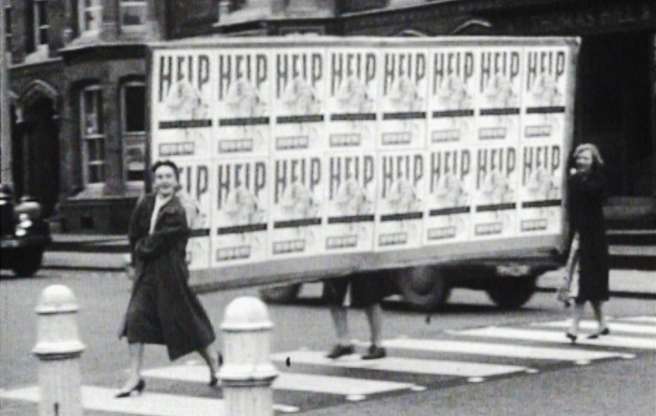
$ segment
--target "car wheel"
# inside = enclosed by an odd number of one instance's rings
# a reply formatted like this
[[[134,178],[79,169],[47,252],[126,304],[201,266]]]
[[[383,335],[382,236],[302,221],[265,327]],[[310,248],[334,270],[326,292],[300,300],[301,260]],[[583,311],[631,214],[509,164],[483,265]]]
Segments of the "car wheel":
[[[259,294],[262,300],[268,303],[286,303],[294,301],[297,297],[299,293],[301,288],[301,284],[300,283],[294,284],[279,286],[266,287],[259,290]]]
[[[486,291],[491,300],[500,308],[509,309],[517,309],[527,303],[536,291],[536,282],[537,276],[527,276],[510,278],[506,277],[497,277],[493,285],[488,287]]]
[[[31,248],[29,249],[25,249],[18,253],[17,254],[16,263],[13,267],[13,270],[16,275],[20,277],[31,277],[39,270],[42,264],[43,256],[43,249],[39,248]]]
[[[444,270],[438,267],[424,266],[402,270],[397,277],[397,282],[400,291],[405,301],[418,309],[426,311],[434,310],[444,306],[447,302],[451,291],[451,287],[447,277],[445,275]]]

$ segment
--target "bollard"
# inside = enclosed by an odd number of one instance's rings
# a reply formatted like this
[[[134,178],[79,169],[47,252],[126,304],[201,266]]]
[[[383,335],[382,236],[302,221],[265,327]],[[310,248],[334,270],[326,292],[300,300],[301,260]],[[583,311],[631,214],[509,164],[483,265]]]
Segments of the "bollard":
[[[222,384],[226,416],[273,416],[273,398],[271,386],[278,373],[270,359],[270,339],[273,326],[268,316],[267,308],[262,301],[254,297],[241,297],[232,301],[227,307],[221,329],[223,334],[224,348],[224,363],[220,370],[219,377]]]
[[[70,289],[62,285],[53,285],[46,288],[41,295],[36,310],[38,316],[37,333],[37,343],[31,352],[39,358],[39,367],[38,374],[41,397],[39,408],[39,416],[79,416],[83,415],[81,399],[81,385],[79,359],[85,347],[79,338],[76,316],[78,307],[75,296]]]

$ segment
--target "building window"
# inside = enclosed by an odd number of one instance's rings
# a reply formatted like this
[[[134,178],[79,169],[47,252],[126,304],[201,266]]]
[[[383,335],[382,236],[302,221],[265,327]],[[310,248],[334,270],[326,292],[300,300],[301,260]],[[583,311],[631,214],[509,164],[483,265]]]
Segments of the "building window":
[[[105,179],[105,142],[103,112],[102,89],[97,85],[93,85],[83,89],[80,98],[81,128],[83,160],[83,172],[86,185],[87,184],[103,183]]]
[[[143,185],[145,166],[145,145],[146,115],[145,111],[146,99],[146,91],[144,83],[140,81],[131,81],[123,85],[121,96],[122,106],[121,105],[122,115],[123,147],[124,152],[123,156],[125,176],[127,182],[139,182]]]
[[[7,53],[11,53],[12,49],[12,42],[13,38],[12,27],[12,6],[11,1],[5,0],[5,21],[6,49]]]
[[[102,4],[102,0],[80,0],[79,8],[79,19],[80,33],[94,33],[100,31],[102,22],[102,12],[103,8]]]
[[[128,30],[135,29],[141,29],[146,25],[147,7],[147,0],[120,0],[120,15],[121,27]]]
[[[47,0],[34,0],[33,4],[34,28],[34,43],[37,50],[44,46],[47,47],[49,40],[48,33],[50,28],[48,18],[48,4]]]

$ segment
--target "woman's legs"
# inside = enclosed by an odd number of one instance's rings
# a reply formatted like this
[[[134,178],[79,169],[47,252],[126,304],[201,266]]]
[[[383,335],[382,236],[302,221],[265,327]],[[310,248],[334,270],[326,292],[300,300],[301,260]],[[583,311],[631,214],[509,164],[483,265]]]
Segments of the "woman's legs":
[[[206,347],[199,349],[198,352],[201,356],[207,365],[210,372],[210,380],[217,376],[216,375],[218,371],[217,355],[212,346],[210,345]]]
[[[129,343],[128,346],[129,350],[130,364],[130,375],[128,379],[121,390],[122,391],[126,391],[130,390],[140,382],[141,376],[141,372],[143,361],[144,347],[144,343]]]
[[[593,301],[591,302],[595,317],[598,323],[598,332],[600,333],[605,330],[607,326],[603,312],[602,307],[602,301],[596,300],[598,301]]]
[[[569,332],[570,334],[575,336],[578,335],[579,327],[580,322],[583,316],[584,310],[585,302],[580,302],[576,301],[574,305],[571,324]]]

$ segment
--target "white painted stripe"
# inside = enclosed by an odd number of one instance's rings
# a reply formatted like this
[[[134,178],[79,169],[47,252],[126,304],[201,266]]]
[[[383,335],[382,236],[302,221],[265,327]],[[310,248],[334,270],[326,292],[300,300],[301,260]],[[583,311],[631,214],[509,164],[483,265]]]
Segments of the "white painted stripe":
[[[630,321],[648,323],[652,323],[656,324],[656,316],[638,316],[636,317],[616,318],[625,321]]]
[[[569,344],[570,342],[562,332],[546,331],[542,330],[492,327],[453,332],[462,335],[488,337],[508,339],[523,340],[543,342]],[[630,348],[639,349],[656,350],[656,338],[652,339],[622,336],[613,335],[603,336],[593,340],[586,339],[586,334],[581,334],[576,344],[621,348]]]
[[[135,395],[129,398],[116,399],[114,396],[118,390],[92,386],[81,386],[83,408],[90,410],[152,416],[177,416],[184,414],[199,416],[220,416],[225,414],[223,400],[188,396],[174,395],[144,391],[141,395]],[[0,392],[0,397],[9,400],[25,401],[38,403],[41,398],[38,385],[24,388]],[[299,408],[295,406],[273,404],[274,409],[284,413],[299,412]]]
[[[409,389],[414,386],[414,384],[371,380],[354,378],[308,374],[280,373],[274,382],[273,389],[280,390],[307,391],[311,392],[342,395],[364,395]],[[195,382],[205,382],[207,378],[206,368],[199,366],[173,366],[149,370],[143,373],[145,377],[159,378]]]
[[[362,360],[359,355],[352,355],[335,360],[325,358],[325,352],[311,351],[293,351],[284,353],[277,353],[272,356],[273,360],[279,362],[284,362],[289,358],[293,369],[294,364],[303,364],[347,368],[356,368],[381,371],[435,375],[449,375],[465,377],[486,377],[519,372],[525,372],[528,368],[518,366],[443,360],[409,359],[411,358],[389,357],[373,360]]]
[[[616,331],[621,332],[632,333],[630,334],[656,335],[656,326],[623,323],[617,322],[612,322],[607,324],[612,334]],[[534,326],[561,328],[570,328],[571,320],[563,320],[565,321],[560,321],[537,323],[531,324]],[[588,320],[584,320],[580,322],[580,329],[598,331],[598,324],[596,321]]]
[[[621,356],[621,354],[599,351],[594,351],[572,348],[553,348],[506,344],[442,340],[408,339],[389,339],[382,343],[386,347],[406,350],[471,354],[486,356],[504,357],[539,360],[573,361],[606,359]]]
[[[414,387],[414,384],[371,380],[343,377],[293,373],[281,373],[279,377],[274,381],[274,389],[318,392],[323,393],[345,395],[367,395],[393,391],[410,389]]]
[[[182,415],[207,416],[220,416],[225,414],[223,401],[219,399],[213,399],[155,393],[144,391],[142,395],[119,399],[114,398],[117,389],[112,389],[88,386],[82,386],[82,403],[84,408],[90,410],[151,416],[177,416]],[[38,386],[34,386],[10,391],[0,395],[4,398],[34,402],[40,402],[40,392]]]

